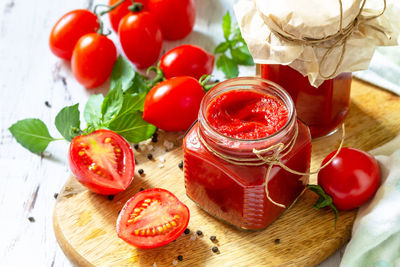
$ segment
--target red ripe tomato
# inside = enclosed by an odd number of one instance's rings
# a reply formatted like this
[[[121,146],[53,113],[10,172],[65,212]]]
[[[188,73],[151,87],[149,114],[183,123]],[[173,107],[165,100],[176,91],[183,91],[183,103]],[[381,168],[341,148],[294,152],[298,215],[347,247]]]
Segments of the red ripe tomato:
[[[150,12],[155,15],[161,27],[164,38],[168,40],[178,40],[183,38],[190,34],[194,26],[196,14],[194,0],[149,0],[148,4]]]
[[[120,23],[118,32],[121,45],[128,59],[136,65],[136,67],[140,69],[148,67],[157,61],[161,51],[163,40],[163,38],[160,27],[153,15],[148,12],[142,12],[138,13],[130,13],[123,18]]]
[[[141,191],[127,201],[121,211],[117,221],[117,232],[119,237],[135,247],[145,249],[159,247],[167,244],[177,239],[187,227],[190,215],[188,207],[181,202],[170,192],[164,189],[155,188]]]
[[[119,32],[118,31],[119,24],[121,19],[130,12],[128,8],[133,4],[132,0],[125,0],[123,3],[110,12],[109,13],[108,12],[111,25],[115,32]],[[136,3],[142,3],[143,5],[143,11],[147,11],[148,10],[147,5],[147,1],[149,0],[135,0]],[[110,6],[114,5],[120,1],[121,0],[109,0],[109,4]]]
[[[181,76],[169,79],[162,82],[153,87],[147,95],[144,104],[143,119],[161,129],[168,131],[178,131],[187,130],[197,118],[198,113],[201,101],[205,93],[203,88],[197,80],[189,76]]]
[[[134,158],[132,150],[128,142],[116,133],[109,130],[102,129],[93,132],[87,135],[81,135],[74,138],[70,144],[69,153],[69,162],[70,168],[77,180],[93,192],[106,195],[112,195],[124,191],[130,184],[134,176]]]
[[[197,79],[206,74],[208,75],[212,73],[213,68],[215,59],[213,55],[209,53],[200,47],[193,45],[182,45],[173,49],[168,52],[162,57],[160,62],[160,66],[166,78],[170,78],[178,76],[191,76]]]
[[[92,88],[97,87],[104,83],[110,76],[115,62],[117,58],[117,51],[113,42],[108,38],[106,36],[95,33],[91,33],[81,37],[78,41],[74,49],[72,59],[71,65],[74,76],[78,81],[80,83],[87,88]]]
[[[374,195],[378,188],[380,183],[380,171],[379,166],[375,158],[366,152],[352,148],[342,148],[340,152],[334,160],[326,167],[319,172],[318,177],[318,184],[323,188],[326,193],[332,197],[333,204],[340,210],[350,210],[358,207],[365,203]],[[324,164],[331,159],[336,152],[335,150],[325,158],[322,164]]]
[[[79,9],[71,11],[61,17],[54,26],[50,34],[49,43],[52,53],[58,57],[68,60],[72,59],[71,58],[74,47],[77,42],[83,35],[96,32],[99,28],[96,15],[88,10]]]

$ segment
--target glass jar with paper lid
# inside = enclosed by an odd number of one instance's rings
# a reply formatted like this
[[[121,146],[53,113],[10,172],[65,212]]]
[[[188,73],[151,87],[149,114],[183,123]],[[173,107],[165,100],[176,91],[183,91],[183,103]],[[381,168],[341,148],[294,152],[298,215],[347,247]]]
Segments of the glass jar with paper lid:
[[[295,103],[298,116],[309,126],[313,138],[324,136],[334,132],[344,120],[349,110],[350,102],[351,72],[367,69],[373,54],[377,46],[397,44],[398,30],[394,23],[389,1],[381,0],[344,0],[330,1],[308,0],[239,0],[235,7],[235,11],[242,33],[262,77],[277,83],[287,90]]]

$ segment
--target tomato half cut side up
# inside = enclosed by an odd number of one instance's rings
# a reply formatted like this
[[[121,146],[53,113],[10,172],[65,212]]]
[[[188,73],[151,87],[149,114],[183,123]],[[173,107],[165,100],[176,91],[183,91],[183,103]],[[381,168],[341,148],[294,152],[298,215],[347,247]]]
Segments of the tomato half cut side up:
[[[70,169],[78,181],[92,191],[99,194],[109,195],[116,194],[125,190],[130,184],[134,176],[134,158],[132,150],[128,142],[115,132],[108,130],[102,129],[93,132],[87,135],[81,135],[74,138],[70,144],[69,153],[69,157]]]
[[[117,220],[117,232],[119,237],[128,243],[138,248],[145,249],[159,247],[167,244],[177,239],[183,233],[187,226],[189,221],[190,215],[188,207],[178,200],[175,195],[165,189],[157,188],[153,188],[138,193],[126,202]]]

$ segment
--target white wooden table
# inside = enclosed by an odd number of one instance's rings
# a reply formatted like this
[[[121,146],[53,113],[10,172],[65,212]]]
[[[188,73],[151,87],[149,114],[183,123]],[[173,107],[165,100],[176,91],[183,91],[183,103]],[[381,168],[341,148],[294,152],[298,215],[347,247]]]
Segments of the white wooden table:
[[[86,90],[76,82],[72,75],[69,63],[61,60],[52,55],[48,47],[49,32],[56,21],[65,13],[71,10],[81,8],[91,8],[96,4],[108,1],[78,0],[41,0],[37,1],[23,0],[0,0],[0,127],[1,131],[0,144],[0,266],[71,266],[56,242],[53,232],[52,217],[55,200],[53,195],[59,191],[69,175],[69,171],[66,157],[68,145],[65,141],[54,142],[48,147],[46,155],[42,157],[31,153],[19,145],[12,137],[8,129],[11,124],[23,118],[34,117],[42,119],[49,127],[50,133],[54,136],[58,136],[54,123],[55,116],[62,107],[80,102],[82,108],[89,95],[94,92],[104,92],[108,85],[91,92]],[[166,51],[180,43],[192,43],[197,44],[212,52],[218,41],[222,39],[221,21],[224,14],[235,0],[196,0],[197,8],[197,18],[195,30],[189,37],[179,42],[169,42],[164,45]],[[319,266],[339,266],[342,249]],[[242,69],[241,75],[252,73],[254,69]],[[116,40],[116,34],[111,34],[112,39]],[[221,77],[221,73],[215,72],[216,77]],[[30,217],[34,218],[34,223],[27,219]],[[44,105],[47,100],[50,106]],[[104,18],[107,26],[108,18]]]

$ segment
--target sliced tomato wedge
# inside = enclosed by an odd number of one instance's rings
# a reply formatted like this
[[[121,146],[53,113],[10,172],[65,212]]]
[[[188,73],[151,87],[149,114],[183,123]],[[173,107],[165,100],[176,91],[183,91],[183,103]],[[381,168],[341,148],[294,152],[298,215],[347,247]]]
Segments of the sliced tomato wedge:
[[[142,191],[138,193],[126,202],[117,220],[117,232],[119,237],[128,243],[138,248],[146,249],[158,247],[165,245],[177,239],[183,233],[187,226],[189,221],[190,215],[188,207],[181,202],[170,192],[164,189],[159,188],[155,188]]]
[[[87,135],[81,135],[74,138],[70,144],[69,153],[69,158],[70,168],[77,180],[93,192],[106,195],[116,194],[125,190],[130,184],[134,176],[134,156],[130,145],[125,139],[113,131],[102,129],[93,132]]]

